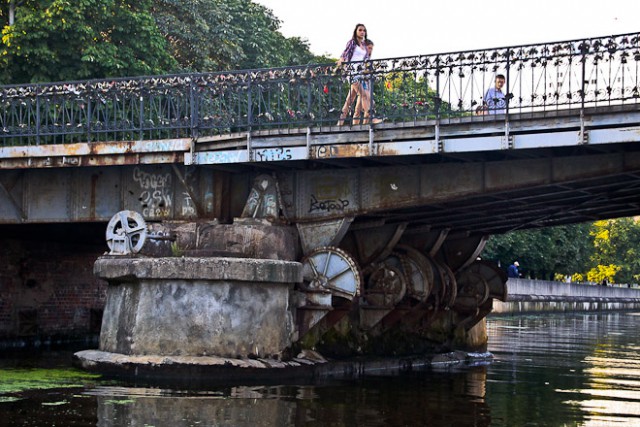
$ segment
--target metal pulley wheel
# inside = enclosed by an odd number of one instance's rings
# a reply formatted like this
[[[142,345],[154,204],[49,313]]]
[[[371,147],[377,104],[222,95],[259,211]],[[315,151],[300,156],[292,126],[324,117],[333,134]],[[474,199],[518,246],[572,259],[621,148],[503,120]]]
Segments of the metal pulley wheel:
[[[507,290],[506,285],[507,277],[505,273],[493,262],[482,260],[477,260],[464,269],[456,276],[459,284],[458,288],[460,291],[460,280],[467,282],[474,278],[481,278],[486,285],[488,294],[487,297],[496,298],[502,301],[506,301],[507,297]]]
[[[436,303],[440,308],[448,308],[453,306],[457,293],[457,289],[455,277],[451,269],[446,265],[437,261],[430,257],[427,258],[432,266],[435,280],[434,281],[434,291]]]
[[[406,295],[419,301],[424,301],[428,297],[433,279],[433,274],[430,267],[424,267],[415,259],[406,254],[399,251],[394,251],[384,260],[384,264],[398,269],[403,273],[406,284]]]
[[[328,246],[317,248],[302,260],[303,268],[303,290],[317,291],[325,289],[330,291],[333,295],[351,300],[355,296],[360,293],[362,280],[360,271],[356,263],[351,256],[344,251],[335,247]]]
[[[473,270],[465,269],[457,275],[457,294],[454,307],[457,311],[468,312],[475,312],[489,297],[489,287],[487,281],[479,274]]]
[[[404,265],[408,270],[408,282],[407,295],[419,301],[425,301],[431,293],[434,285],[434,275],[432,267],[427,257],[414,248],[406,245],[397,245],[395,251],[401,253],[408,260]]]
[[[366,302],[371,306],[393,308],[405,295],[407,286],[404,272],[399,268],[384,263],[380,263],[372,272],[367,282],[367,287],[363,295]]]
[[[112,217],[107,226],[106,233],[106,241],[112,255],[127,255],[139,252],[142,248],[145,242],[147,235],[147,225],[142,215],[137,212],[128,210],[124,210],[117,213]]]

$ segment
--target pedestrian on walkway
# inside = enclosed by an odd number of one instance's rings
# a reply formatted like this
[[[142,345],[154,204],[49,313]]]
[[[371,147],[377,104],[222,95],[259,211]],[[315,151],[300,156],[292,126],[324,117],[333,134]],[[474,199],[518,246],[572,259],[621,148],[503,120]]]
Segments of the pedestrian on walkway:
[[[357,24],[354,30],[352,37],[347,44],[345,49],[337,62],[337,66],[341,67],[344,62],[353,63],[363,62],[369,59],[369,54],[366,47],[367,31],[364,24]],[[350,86],[348,95],[342,108],[340,117],[337,125],[342,126],[350,111],[352,105],[356,100],[359,95],[362,100],[362,110],[363,108],[367,120],[370,109],[368,95],[364,93],[363,80],[362,74],[354,73],[354,64],[350,66],[352,74],[350,78]],[[354,110],[354,120],[355,124],[359,124],[360,119],[355,115],[359,112]]]
[[[520,277],[519,268],[519,262],[515,261],[513,264],[508,267],[508,271],[507,271],[509,279],[510,278],[516,278]]]

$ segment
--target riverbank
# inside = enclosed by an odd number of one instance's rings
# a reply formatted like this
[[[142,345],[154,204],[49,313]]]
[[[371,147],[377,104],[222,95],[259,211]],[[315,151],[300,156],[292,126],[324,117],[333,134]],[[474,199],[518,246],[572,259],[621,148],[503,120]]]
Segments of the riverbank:
[[[640,289],[635,288],[610,287],[549,281],[510,278],[507,283],[507,302],[494,300],[493,309],[490,316],[513,315],[524,313],[563,312],[619,311],[624,310],[640,310]]]

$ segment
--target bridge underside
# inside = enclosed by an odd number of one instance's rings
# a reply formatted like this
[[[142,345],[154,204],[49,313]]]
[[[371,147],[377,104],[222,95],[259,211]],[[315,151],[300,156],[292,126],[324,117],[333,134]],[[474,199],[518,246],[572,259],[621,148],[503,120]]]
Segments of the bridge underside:
[[[349,217],[360,226],[405,223],[408,227],[482,235],[640,214],[640,125],[640,114],[627,107],[618,111],[594,109],[581,117],[568,111],[510,116],[509,121],[465,122],[465,117],[438,130],[437,122],[408,127],[389,124],[379,128],[357,127],[334,134],[335,129],[293,130],[228,136],[224,141],[196,141],[192,147],[174,142],[160,146],[149,143],[145,154],[134,154],[127,148],[86,145],[87,155],[51,146],[5,148],[0,163],[0,224],[106,222],[119,210],[140,211],[147,220],[172,220],[215,219],[226,224],[241,215],[255,177],[268,174],[278,182],[279,215],[289,223],[313,223]]]

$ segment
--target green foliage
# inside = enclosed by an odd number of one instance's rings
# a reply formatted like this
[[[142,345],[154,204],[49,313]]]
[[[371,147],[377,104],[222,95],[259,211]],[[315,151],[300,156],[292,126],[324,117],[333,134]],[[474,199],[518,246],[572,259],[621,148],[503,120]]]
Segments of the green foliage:
[[[525,275],[532,278],[551,279],[571,274],[573,281],[580,282],[584,280],[599,283],[604,279],[611,283],[638,283],[640,279],[640,223],[633,218],[622,218],[618,219],[597,221],[593,223],[554,227],[536,230],[520,231],[492,237],[484,250],[483,257],[498,261],[505,267],[517,259]]]
[[[94,78],[162,74],[179,71],[194,71],[198,72],[271,67],[326,62],[331,59],[312,55],[306,41],[297,37],[286,38],[279,31],[280,22],[270,10],[249,0],[78,0],[7,0],[0,5],[0,28],[2,32],[0,47],[0,84],[71,80]]]
[[[640,223],[633,218],[620,218],[620,219],[601,221],[595,221],[593,229],[591,233],[593,237],[596,250],[592,258],[593,264],[597,266],[607,266],[612,265],[619,266],[619,270],[615,274],[615,281],[618,283],[637,283],[640,278]]]
[[[518,231],[496,236],[492,236],[485,248],[482,257],[499,262],[505,268],[517,259],[520,264],[520,269],[526,277],[542,279],[553,279],[554,274],[570,275],[576,272],[589,270],[590,264],[590,259],[593,252],[593,246],[590,234],[591,224],[573,224],[573,225],[553,227],[531,230]]]
[[[43,0],[27,2],[16,8],[14,25],[5,25],[2,29],[2,41],[0,53],[0,83],[18,83],[69,80],[104,77],[146,75],[170,71],[176,67],[176,62],[167,52],[165,40],[157,29],[154,19],[149,12],[150,0],[133,1],[121,0]]]
[[[311,55],[307,42],[297,37],[286,38],[279,31],[280,21],[273,15],[271,10],[249,0],[153,0],[152,12],[162,33],[169,42],[172,54],[178,61],[183,70],[204,72],[237,69],[261,68],[322,62],[328,59]]]

